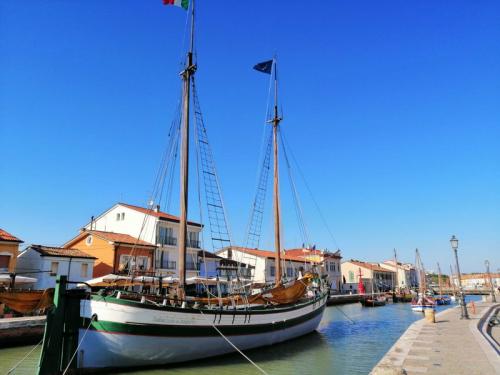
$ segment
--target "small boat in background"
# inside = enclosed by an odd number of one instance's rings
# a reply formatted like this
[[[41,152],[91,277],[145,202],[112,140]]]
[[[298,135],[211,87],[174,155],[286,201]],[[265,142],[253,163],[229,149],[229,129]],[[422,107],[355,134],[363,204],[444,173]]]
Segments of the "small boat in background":
[[[360,299],[360,303],[365,307],[378,307],[383,306],[386,304],[387,300],[385,297],[381,296],[376,297],[374,296],[374,292],[373,273],[372,273],[371,296],[364,296]],[[359,269],[359,284],[358,289],[360,294],[364,294],[365,292],[364,286],[362,282],[361,273],[361,269]]]
[[[418,299],[412,301],[411,304],[412,311],[419,312],[423,312],[427,309],[430,309],[435,310],[436,306],[436,304],[435,300],[431,297],[419,295]]]
[[[426,296],[426,287],[425,272],[423,264],[420,257],[418,249],[416,249],[416,256],[415,267],[417,272],[417,276],[419,285],[419,292],[416,298],[412,300],[411,305],[412,311],[419,312],[423,312],[427,309],[435,310],[436,306],[435,300],[430,296]]]
[[[360,303],[365,307],[377,307],[384,306],[386,305],[386,301],[385,297],[365,297],[360,300]]]
[[[437,305],[447,305],[451,304],[451,300],[449,296],[447,295],[443,295],[442,291],[441,274],[439,263],[437,263],[438,273],[438,275],[439,295],[435,296],[434,295],[435,302],[436,300]]]

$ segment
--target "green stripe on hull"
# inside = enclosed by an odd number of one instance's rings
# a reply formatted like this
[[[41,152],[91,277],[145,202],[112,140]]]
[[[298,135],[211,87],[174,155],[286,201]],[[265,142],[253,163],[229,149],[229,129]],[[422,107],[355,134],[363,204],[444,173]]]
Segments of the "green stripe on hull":
[[[153,336],[176,337],[195,337],[218,336],[219,334],[212,326],[172,325],[139,324],[129,323],[121,323],[106,321],[93,321],[91,325],[91,329],[112,334],[123,334]],[[224,335],[246,335],[262,333],[289,328],[314,318],[323,312],[325,305],[310,313],[300,317],[268,324],[254,325],[252,324],[227,326],[217,325],[217,327]],[[90,319],[84,319],[83,326],[88,326]]]

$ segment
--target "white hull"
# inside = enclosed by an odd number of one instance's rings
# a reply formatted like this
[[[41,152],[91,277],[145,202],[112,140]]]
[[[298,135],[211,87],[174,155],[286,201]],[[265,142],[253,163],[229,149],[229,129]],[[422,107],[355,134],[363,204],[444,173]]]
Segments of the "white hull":
[[[271,345],[298,337],[316,330],[321,320],[326,301],[325,296],[316,302],[275,312],[270,311],[260,312],[255,311],[250,314],[234,313],[227,310],[222,314],[204,310],[204,314],[180,309],[167,311],[160,309],[151,309],[121,304],[85,300],[81,302],[81,316],[88,319],[96,313],[97,322],[88,330],[77,355],[79,368],[110,368],[163,365],[221,355],[236,351],[216,331],[211,324],[216,325],[232,343],[242,350]],[[120,329],[110,329],[106,322],[119,325]],[[82,328],[79,333],[80,340],[87,330]]]
[[[221,336],[201,337],[156,337],[137,335],[112,334],[93,331],[89,331],[81,348],[80,353],[78,367],[82,368],[127,367],[162,365],[193,360],[226,354],[236,351]],[[301,336],[316,330],[323,316],[319,315],[313,319],[293,327],[277,331],[251,335],[232,335],[228,337],[232,343],[242,350],[271,345]],[[85,330],[80,330],[82,336]]]
[[[431,305],[412,305],[412,311],[417,312],[423,312],[426,310],[435,310],[435,306]]]

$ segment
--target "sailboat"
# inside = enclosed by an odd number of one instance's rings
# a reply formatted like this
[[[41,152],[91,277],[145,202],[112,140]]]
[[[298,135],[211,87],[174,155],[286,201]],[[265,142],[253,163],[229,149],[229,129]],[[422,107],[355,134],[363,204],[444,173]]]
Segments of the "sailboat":
[[[258,347],[271,345],[295,338],[316,330],[322,318],[327,298],[327,287],[317,274],[307,273],[300,278],[284,283],[281,277],[280,262],[281,246],[279,232],[280,224],[277,146],[277,134],[280,121],[276,95],[274,116],[271,122],[274,134],[274,192],[275,210],[276,278],[274,287],[256,294],[235,293],[224,297],[220,295],[205,299],[189,295],[186,278],[186,245],[187,233],[190,97],[194,83],[193,79],[196,69],[193,52],[195,9],[193,0],[190,4],[191,37],[184,70],[181,75],[183,81],[181,130],[180,191],[179,278],[174,280],[177,293],[174,299],[162,292],[162,277],[157,277],[148,294],[128,289],[110,287],[90,293],[83,290],[65,290],[68,282],[63,275],[58,278],[54,301],[55,307],[48,315],[38,374],[57,373],[68,370],[81,371],[101,369],[155,366],[195,360]],[[179,1],[174,2],[187,6],[187,0]],[[272,65],[276,78],[276,68],[274,60]]]
[[[454,281],[454,277],[452,265],[450,263],[450,273],[449,282],[453,289],[453,293],[450,297],[451,302],[455,303],[457,300],[457,293],[456,286]]]
[[[438,279],[439,295],[435,296],[434,295],[435,302],[436,300],[437,305],[447,305],[451,304],[451,298],[447,295],[443,295],[442,289],[441,270],[439,264],[440,263],[437,263],[438,273]]]
[[[419,284],[419,291],[416,298],[412,300],[411,305],[412,310],[416,312],[423,312],[427,309],[431,309],[435,310],[436,306],[436,303],[433,298],[426,295],[426,287],[425,272],[423,264],[421,260],[420,255],[418,249],[416,249],[416,256],[415,267],[417,272],[417,276]]]
[[[364,296],[360,299],[360,303],[365,307],[377,307],[384,306],[386,303],[386,299],[385,297],[377,296],[377,298],[374,294],[374,281],[373,283],[374,275],[372,270],[371,287],[371,296]],[[359,270],[360,283],[362,286],[361,275],[361,270]]]

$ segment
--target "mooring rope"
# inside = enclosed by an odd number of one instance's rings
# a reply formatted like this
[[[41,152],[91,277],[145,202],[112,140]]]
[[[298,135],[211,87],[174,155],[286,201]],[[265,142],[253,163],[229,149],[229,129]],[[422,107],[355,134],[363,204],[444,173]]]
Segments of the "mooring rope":
[[[338,309],[352,324],[356,324],[356,322],[350,318],[349,317],[343,310],[342,312],[342,309],[337,306],[334,305],[334,307]]]
[[[70,359],[65,369],[62,374],[63,375],[65,375],[67,372],[71,364],[81,345],[93,321],[97,316],[96,314],[93,314],[90,321],[88,326],[82,337],[82,338],[78,344],[78,345]]]
[[[43,342],[43,337],[42,340],[31,349],[25,356],[10,369],[7,373],[7,375],[13,373],[20,364],[30,356],[39,345]]]
[[[262,373],[262,374],[269,375],[267,372],[260,367],[254,362],[246,355],[234,344],[206,317],[201,309],[199,311],[204,318],[221,336],[223,338],[239,353],[248,361]]]

